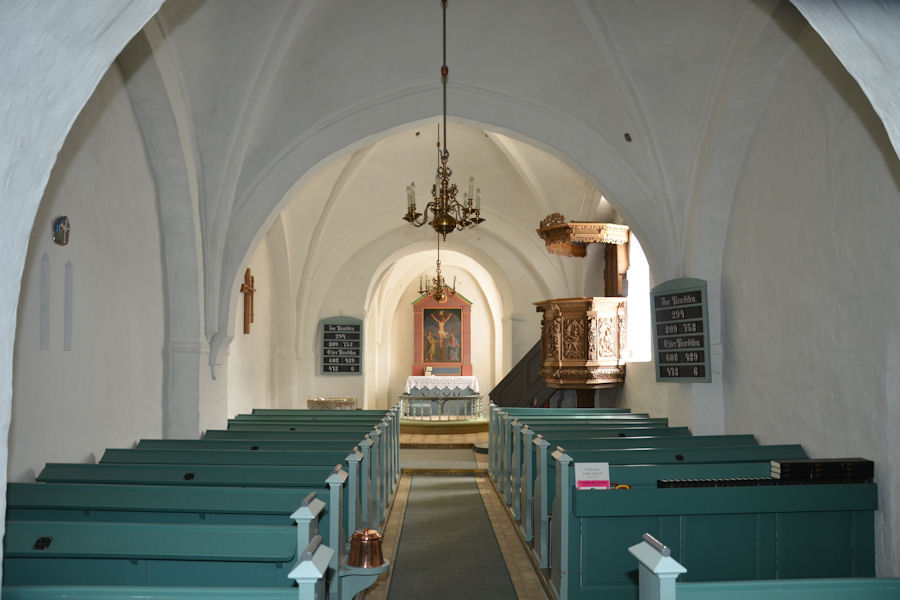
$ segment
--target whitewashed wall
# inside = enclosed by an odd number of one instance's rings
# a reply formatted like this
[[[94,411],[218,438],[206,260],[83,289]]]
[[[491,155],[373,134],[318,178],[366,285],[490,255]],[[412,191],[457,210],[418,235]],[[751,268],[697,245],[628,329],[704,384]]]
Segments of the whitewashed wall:
[[[890,415],[896,412],[898,398],[887,395],[887,378],[898,366],[889,362],[898,312],[900,257],[900,163],[890,147],[883,128],[858,87],[814,33],[807,31],[779,78],[770,103],[758,128],[743,170],[730,225],[723,274],[726,428],[729,433],[755,433],[762,443],[801,443],[811,456],[862,456],[875,460],[881,506],[876,518],[879,573],[897,575],[898,489],[896,471],[900,462],[897,446],[889,443],[898,433],[889,429]]]
[[[11,480],[29,480],[47,463],[90,460],[107,447],[130,447],[138,438],[161,436],[163,314],[159,224],[153,181],[149,173],[143,147],[119,71],[112,66],[73,127],[60,154],[36,219],[24,273],[16,339],[9,474]],[[72,266],[71,350],[64,350],[65,272],[67,262]],[[41,347],[41,274],[44,255],[49,267],[46,348]],[[70,244],[58,247],[50,238],[50,223],[59,215],[67,215],[71,223]]]

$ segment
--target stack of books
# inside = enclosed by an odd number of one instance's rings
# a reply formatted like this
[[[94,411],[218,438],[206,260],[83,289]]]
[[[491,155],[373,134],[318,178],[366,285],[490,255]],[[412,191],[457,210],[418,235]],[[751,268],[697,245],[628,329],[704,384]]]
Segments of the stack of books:
[[[771,477],[787,482],[806,483],[871,483],[874,476],[874,465],[872,461],[860,458],[837,458],[833,459],[805,459],[771,460]]]
[[[761,486],[778,485],[780,481],[769,478],[760,477],[758,478],[715,478],[693,479],[673,479],[657,480],[657,488],[686,488],[709,487],[746,487],[750,486],[754,487]]]

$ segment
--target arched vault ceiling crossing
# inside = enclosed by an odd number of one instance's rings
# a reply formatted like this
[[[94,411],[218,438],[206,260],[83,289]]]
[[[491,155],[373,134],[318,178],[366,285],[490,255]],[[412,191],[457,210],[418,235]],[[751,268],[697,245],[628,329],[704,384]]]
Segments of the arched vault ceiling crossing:
[[[551,208],[574,219],[598,210],[592,194],[585,199],[585,184],[602,194],[641,238],[654,272],[659,279],[680,275],[696,256],[716,255],[721,235],[698,247],[686,247],[698,231],[728,226],[728,199],[715,211],[708,211],[713,194],[728,191],[753,130],[753,117],[768,100],[763,85],[750,97],[731,92],[744,84],[736,72],[752,76],[759,64],[769,71],[784,57],[756,50],[777,23],[773,14],[793,7],[767,0],[596,1],[454,0],[448,10],[449,115],[460,131],[450,131],[451,164],[460,185],[474,172],[496,230],[491,232],[531,264],[531,244],[520,241]],[[345,209],[372,222],[402,212],[403,189],[414,178],[423,197],[435,165],[431,127],[440,108],[440,3],[392,0],[376,3],[275,0],[263,3],[188,1],[166,3],[159,16],[154,52],[166,55],[178,85],[176,114],[184,117],[180,133],[199,198],[203,316],[207,337],[227,336],[234,285],[249,254],[290,199],[287,193],[298,181],[308,181],[338,158],[369,147],[378,169],[355,174],[333,200],[315,199],[327,211],[313,219],[321,229],[287,226],[289,252],[312,272],[321,242],[335,239],[334,223],[355,227]],[[545,175],[546,157],[537,158],[529,144],[566,163],[580,178],[580,190]],[[867,91],[865,53],[837,47]],[[818,15],[832,15],[801,0],[797,2],[824,36],[832,32]],[[421,125],[419,146],[398,141],[395,154],[379,149]],[[858,22],[870,24],[872,12],[847,11],[841,29]],[[582,279],[577,268],[557,267],[567,286]],[[316,236],[309,252],[296,239],[298,230]],[[882,116],[890,112],[887,97],[875,103]],[[355,205],[344,196],[366,197],[365,205]],[[698,266],[716,275],[716,261]],[[786,43],[774,49],[789,53],[795,48]],[[365,195],[352,182],[367,181]],[[376,181],[371,173],[396,174]]]

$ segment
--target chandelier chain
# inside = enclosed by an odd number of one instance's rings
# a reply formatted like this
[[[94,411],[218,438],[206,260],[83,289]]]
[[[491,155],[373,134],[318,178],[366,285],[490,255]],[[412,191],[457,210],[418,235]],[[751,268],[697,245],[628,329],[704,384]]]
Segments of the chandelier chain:
[[[428,224],[446,240],[446,235],[455,230],[471,229],[484,221],[480,216],[480,188],[474,188],[474,177],[469,177],[467,193],[463,193],[463,203],[459,202],[456,198],[458,191],[457,184],[449,182],[452,172],[448,164],[449,154],[447,143],[447,84],[449,71],[446,58],[446,16],[447,0],[441,0],[442,8],[442,19],[443,63],[441,67],[444,136],[442,150],[441,141],[440,121],[438,125],[438,137],[437,141],[438,159],[435,182],[431,189],[432,201],[427,203],[422,213],[416,211],[415,183],[411,182],[407,189],[407,212],[402,218],[417,228]]]

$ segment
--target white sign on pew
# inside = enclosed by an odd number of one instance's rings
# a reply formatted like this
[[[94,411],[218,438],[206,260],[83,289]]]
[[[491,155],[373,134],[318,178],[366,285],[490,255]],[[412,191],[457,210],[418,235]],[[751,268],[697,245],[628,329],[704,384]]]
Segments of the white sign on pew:
[[[598,462],[596,463],[574,463],[576,487],[577,490],[589,490],[593,489],[610,490],[609,462]]]

